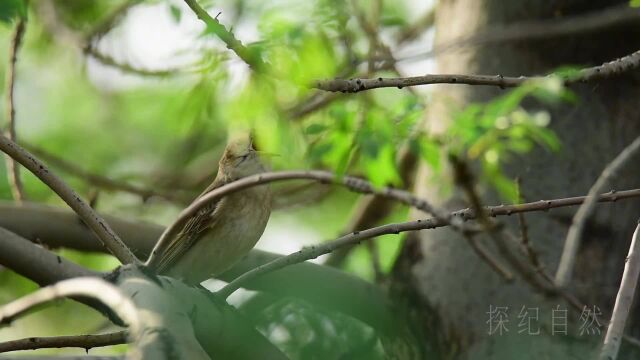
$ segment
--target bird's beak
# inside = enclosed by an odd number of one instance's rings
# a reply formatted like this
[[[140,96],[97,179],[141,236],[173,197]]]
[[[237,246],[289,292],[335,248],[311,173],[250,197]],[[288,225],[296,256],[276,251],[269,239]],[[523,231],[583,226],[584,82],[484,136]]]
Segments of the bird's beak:
[[[274,157],[281,156],[281,155],[276,153],[272,153],[261,151],[254,151],[261,156],[266,157]]]

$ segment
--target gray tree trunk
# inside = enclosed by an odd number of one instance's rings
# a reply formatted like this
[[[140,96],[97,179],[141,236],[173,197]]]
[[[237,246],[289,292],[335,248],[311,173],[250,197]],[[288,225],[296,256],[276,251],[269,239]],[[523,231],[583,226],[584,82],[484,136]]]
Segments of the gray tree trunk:
[[[424,231],[407,241],[394,270],[395,282],[412,291],[414,304],[420,308],[430,321],[422,321],[425,342],[436,343],[438,354],[465,359],[577,359],[592,358],[600,346],[603,335],[580,335],[580,315],[561,299],[547,297],[535,291],[517,275],[515,282],[508,284],[480,260],[460,236],[446,229]],[[606,164],[640,133],[640,84],[637,71],[608,80],[571,87],[580,99],[579,103],[549,108],[552,120],[551,127],[561,139],[563,149],[557,154],[539,149],[511,162],[507,169],[509,176],[522,178],[523,193],[529,201],[586,194]],[[626,26],[599,32],[541,40],[475,47],[438,57],[438,68],[440,73],[523,75],[542,74],[566,64],[596,65],[636,51],[640,44],[639,27]],[[631,235],[640,214],[640,201],[629,201],[599,205],[587,226],[570,290],[585,303],[602,311],[599,321],[607,320],[614,301]],[[621,2],[580,0],[550,1],[440,0],[436,25],[436,42],[441,44],[477,33],[488,26],[517,23],[523,20],[550,19],[560,16],[596,10]],[[567,231],[576,207],[527,215],[530,239],[549,272],[555,272]],[[451,122],[451,110],[457,110],[472,102],[484,102],[509,90],[477,86],[443,85],[434,89],[436,97],[427,114],[431,131],[438,131]],[[461,193],[445,198],[440,188],[430,180],[430,170],[423,164],[415,181],[417,194],[454,210],[467,206]],[[489,335],[489,309],[497,306],[508,307],[508,333]],[[637,188],[640,179],[637,159],[616,178],[613,189]],[[540,335],[521,334],[519,314],[523,308],[538,308],[538,322],[533,323],[531,331],[540,328]],[[485,204],[501,204],[500,198],[485,188],[482,194]],[[640,335],[640,322],[632,317],[626,333]],[[567,310],[567,336],[559,333],[563,310]],[[515,234],[520,233],[514,218],[501,219]],[[621,358],[631,358],[633,349],[623,344]],[[534,102],[525,102],[528,109],[542,108]],[[487,246],[492,244],[487,238],[481,238]],[[415,219],[425,216],[415,212]],[[493,248],[497,258],[506,263]]]

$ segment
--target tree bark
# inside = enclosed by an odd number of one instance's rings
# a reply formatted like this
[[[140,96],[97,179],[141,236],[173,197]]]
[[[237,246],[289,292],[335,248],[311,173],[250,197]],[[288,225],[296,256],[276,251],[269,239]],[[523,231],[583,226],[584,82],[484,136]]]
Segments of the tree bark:
[[[580,335],[580,313],[573,311],[563,300],[539,294],[520,278],[509,285],[477,257],[461,236],[447,228],[423,232],[406,242],[394,271],[395,286],[409,288],[415,305],[436,312],[429,317],[438,319],[439,354],[443,357],[453,354],[462,359],[496,359],[581,358],[594,357],[603,335]],[[538,148],[506,165],[507,176],[522,178],[522,192],[527,199],[545,199],[586,193],[606,165],[640,133],[640,111],[636,105],[640,95],[638,72],[634,71],[608,80],[570,86],[580,99],[578,103],[546,108],[530,99],[522,105],[529,110],[549,110],[552,121],[550,126],[561,139],[562,148],[558,154]],[[566,64],[595,65],[632,53],[640,46],[639,25],[624,25],[616,28],[544,40],[512,41],[508,43],[470,47],[440,55],[437,67],[440,73],[495,74],[511,76],[544,74]],[[597,318],[602,323],[607,320],[614,302],[632,232],[640,211],[640,202],[601,204],[587,224],[572,283],[568,289],[589,306],[597,306],[603,313]],[[473,36],[490,26],[513,24],[526,20],[545,20],[597,10],[626,1],[557,1],[441,0],[437,9],[436,44],[446,44],[457,38]],[[552,276],[556,269],[565,237],[575,209],[560,209],[528,216],[529,238]],[[427,113],[428,132],[439,132],[451,124],[453,112],[472,102],[485,102],[507,91],[489,87],[450,85],[438,85],[434,90],[434,100]],[[427,165],[422,163],[417,176],[415,193],[445,207],[464,207],[464,196],[456,191],[452,197],[444,197],[441,188],[429,181],[432,175]],[[508,333],[501,335],[489,334],[489,307],[508,307]],[[519,334],[519,314],[523,308],[538,308],[539,335]],[[614,181],[614,189],[631,187],[638,183],[639,159],[635,159]],[[559,322],[551,319],[564,313],[552,310],[567,310],[567,335],[552,332]],[[490,189],[480,188],[485,204],[498,204],[503,201]],[[640,334],[640,322],[631,318],[626,334]],[[519,229],[515,217],[504,222],[516,234]],[[624,345],[619,358],[633,358],[632,350]],[[433,329],[424,332],[425,342],[433,343]],[[495,256],[505,261],[494,248]],[[490,248],[488,239],[480,238]]]

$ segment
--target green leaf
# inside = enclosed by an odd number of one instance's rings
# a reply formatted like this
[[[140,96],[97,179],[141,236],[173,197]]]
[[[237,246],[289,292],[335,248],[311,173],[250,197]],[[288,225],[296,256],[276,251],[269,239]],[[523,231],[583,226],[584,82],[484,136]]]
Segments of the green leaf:
[[[0,0],[0,22],[7,23],[11,23],[15,18],[20,17],[26,17],[27,12],[26,5],[23,0]]]
[[[640,0],[630,0],[629,5],[632,7],[637,8],[635,7],[640,7]]]
[[[175,22],[176,23],[180,23],[182,12],[182,10],[178,7],[175,5],[171,4],[169,7],[170,12],[172,17]]]
[[[378,156],[380,144],[371,136],[363,135],[365,136],[358,136],[358,142],[361,147],[362,151],[364,155],[370,158],[374,158],[374,159]]]
[[[327,153],[328,154],[333,148],[333,144],[330,142],[326,143],[324,143],[313,146],[308,150],[307,156],[310,160],[315,161],[321,161]]]
[[[374,186],[381,186],[390,185],[388,184],[398,185],[402,182],[396,168],[394,147],[388,144],[381,148],[376,158],[364,157],[363,162],[367,176]]]
[[[395,15],[391,15],[387,16],[383,15],[381,19],[381,21],[382,25],[386,27],[395,26],[403,26],[407,25],[407,23],[406,19],[400,16]]]
[[[320,133],[323,132],[328,129],[328,126],[327,126],[323,124],[316,123],[310,125],[305,129],[304,133],[308,135],[315,135]]]
[[[419,142],[420,150],[420,154],[425,161],[437,172],[441,169],[441,155],[440,146],[433,141],[429,139],[424,139]]]

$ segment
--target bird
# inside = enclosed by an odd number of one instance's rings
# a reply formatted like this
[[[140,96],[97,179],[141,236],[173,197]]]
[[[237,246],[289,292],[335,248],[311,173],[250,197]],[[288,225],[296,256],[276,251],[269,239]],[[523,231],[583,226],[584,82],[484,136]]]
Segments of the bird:
[[[157,273],[179,279],[189,284],[198,284],[223,272],[236,263],[252,249],[263,234],[271,212],[271,193],[268,183],[245,189],[225,196],[202,209],[189,219],[179,233],[154,252],[146,265]],[[229,141],[219,162],[218,172],[214,181],[195,199],[197,200],[211,191],[236,180],[266,171],[266,166],[262,163],[258,153],[253,147],[252,138],[245,136]]]

